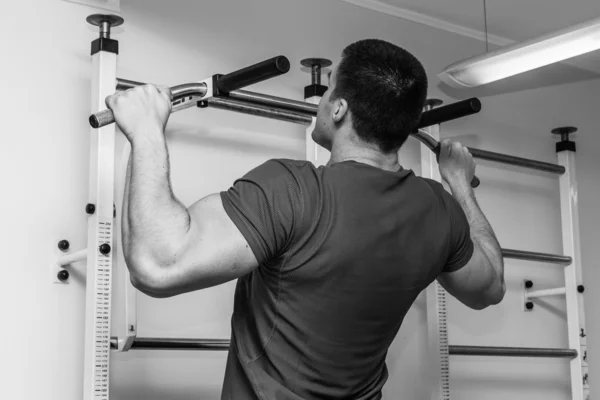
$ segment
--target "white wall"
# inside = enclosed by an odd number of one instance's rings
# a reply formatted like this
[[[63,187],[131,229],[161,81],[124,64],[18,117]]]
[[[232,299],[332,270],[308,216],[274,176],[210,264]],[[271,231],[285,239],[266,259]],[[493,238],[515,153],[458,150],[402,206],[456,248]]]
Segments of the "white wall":
[[[2,234],[6,273],[0,311],[9,322],[1,329],[3,369],[0,399],[81,399],[85,276],[81,265],[67,286],[51,284],[47,267],[57,257],[56,244],[59,239],[69,239],[74,249],[85,247],[87,190],[90,75],[89,42],[96,37],[96,30],[86,25],[84,17],[98,10],[60,1],[22,0],[11,5],[2,29],[7,56],[1,65],[5,94],[0,101],[6,116],[0,161],[6,190],[1,203],[5,218]],[[202,79],[216,72],[226,72],[283,53],[293,65],[288,75],[255,86],[253,90],[299,99],[310,76],[299,68],[300,59],[319,55],[337,61],[342,47],[364,37],[378,37],[399,43],[421,59],[431,76],[430,95],[451,102],[470,94],[445,91],[437,85],[436,73],[450,62],[482,51],[482,43],[348,5],[334,0],[271,0],[202,2],[186,1],[130,0],[123,5],[124,26],[114,32],[121,45],[119,77],[172,85]],[[594,202],[600,194],[597,129],[600,81],[580,80],[590,74],[552,68],[562,85],[536,89],[537,76],[527,75],[526,90],[509,93],[501,85],[482,99],[484,110],[479,115],[446,124],[442,135],[455,136],[471,146],[554,162],[553,140],[547,132],[557,126],[568,124],[580,127],[578,159],[583,253],[589,336],[598,338],[600,319],[592,307],[600,298],[593,288],[600,275],[595,269],[597,227],[600,223]],[[172,117],[169,132],[174,190],[186,205],[203,195],[224,189],[247,170],[271,157],[303,158],[304,152],[304,127],[216,110],[188,110]],[[521,313],[520,286],[524,276],[535,279],[536,287],[557,287],[562,283],[562,270],[551,266],[506,261],[508,296],[500,306],[479,313],[450,302],[450,336],[452,344],[565,347],[564,305],[558,300],[539,305],[533,313]],[[482,162],[478,171],[483,183],[477,195],[504,247],[561,253],[559,208],[556,179],[545,174],[505,168]],[[134,352],[112,355],[112,399],[218,399],[225,361],[224,353],[156,352]],[[544,360],[455,359],[451,362],[453,399],[569,399],[566,363]],[[139,296],[139,335],[161,337],[227,337],[234,284],[162,301]],[[389,353],[390,380],[385,390],[386,398],[423,399],[428,392],[424,298],[418,299]],[[411,141],[404,150],[405,166],[418,170],[415,141]],[[592,375],[597,369],[594,359],[600,347],[592,338],[589,344]]]

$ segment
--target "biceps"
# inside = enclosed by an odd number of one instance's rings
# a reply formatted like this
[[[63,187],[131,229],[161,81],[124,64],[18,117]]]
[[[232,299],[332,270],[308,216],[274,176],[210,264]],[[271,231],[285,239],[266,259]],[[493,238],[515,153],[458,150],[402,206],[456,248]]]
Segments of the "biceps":
[[[240,277],[250,272],[258,266],[258,262],[246,240],[224,210],[219,194],[213,194],[202,199],[191,206],[188,210],[190,217],[190,229],[177,257],[177,261],[169,273],[165,283],[170,292],[177,294],[205,288],[221,284]]]

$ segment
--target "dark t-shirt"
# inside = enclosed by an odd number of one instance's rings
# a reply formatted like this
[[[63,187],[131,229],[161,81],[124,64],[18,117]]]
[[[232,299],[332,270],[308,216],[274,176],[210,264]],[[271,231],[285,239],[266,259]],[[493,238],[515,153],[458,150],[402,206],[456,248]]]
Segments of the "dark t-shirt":
[[[418,177],[411,171],[388,172],[362,163],[347,161],[317,168],[308,161],[270,160],[235,182],[232,188],[220,194],[225,210],[247,241],[260,265],[255,271],[240,278],[237,283],[232,320],[232,337],[221,399],[234,400],[261,399],[293,400],[310,399],[381,399],[381,390],[388,377],[385,361],[388,349],[415,299],[441,272],[458,270],[470,260],[473,250],[468,223],[460,206],[438,182]]]

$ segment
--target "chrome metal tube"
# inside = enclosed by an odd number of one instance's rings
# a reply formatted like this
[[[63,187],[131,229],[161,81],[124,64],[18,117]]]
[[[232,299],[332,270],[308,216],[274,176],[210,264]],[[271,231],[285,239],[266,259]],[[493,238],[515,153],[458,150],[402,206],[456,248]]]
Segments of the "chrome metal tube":
[[[172,87],[171,90],[172,96],[174,101],[190,96],[198,97],[202,97],[206,95],[207,88],[205,83],[190,83],[186,84],[178,85]],[[116,90],[121,91],[127,90],[139,86],[145,85],[145,83],[139,82],[118,78],[117,81]]]
[[[144,83],[142,82],[133,81],[125,79],[117,78],[116,90],[118,91],[122,91],[130,89],[135,87],[138,86],[144,85]]]
[[[566,289],[567,288],[564,287],[560,288],[548,289],[533,291],[526,291],[525,293],[526,299],[529,299],[545,297],[561,295],[565,295],[566,293]]]
[[[253,103],[227,98],[212,97],[212,98],[207,99],[207,105],[211,108],[234,111],[242,113],[295,123],[299,124],[308,125],[312,124],[312,117],[304,113],[259,105]]]
[[[288,110],[306,113],[310,114],[312,116],[316,116],[317,112],[318,106],[314,104],[269,95],[242,90],[237,90],[229,93],[229,97],[235,99],[273,107],[283,108]]]
[[[82,261],[86,259],[87,257],[87,249],[83,249],[74,253],[68,254],[59,258],[57,264],[63,267],[67,266],[76,262]]]
[[[476,356],[486,356],[509,357],[524,357],[547,358],[565,358],[572,359],[578,356],[577,350],[567,349],[537,348],[504,347],[470,346],[451,346],[449,348],[449,355]]]
[[[548,163],[529,159],[512,156],[468,147],[469,150],[475,159],[477,158],[502,163],[538,170],[544,171],[557,174],[565,174],[565,168],[557,164]]]
[[[189,84],[184,84],[175,86],[171,88],[172,98],[172,102],[187,97],[201,97],[205,96],[207,91],[207,87],[205,83],[191,83]]]
[[[507,249],[502,249],[502,253],[504,258],[525,260],[528,261],[546,262],[551,263],[563,265],[568,265],[572,263],[572,258],[567,256],[533,252],[517,250]]]

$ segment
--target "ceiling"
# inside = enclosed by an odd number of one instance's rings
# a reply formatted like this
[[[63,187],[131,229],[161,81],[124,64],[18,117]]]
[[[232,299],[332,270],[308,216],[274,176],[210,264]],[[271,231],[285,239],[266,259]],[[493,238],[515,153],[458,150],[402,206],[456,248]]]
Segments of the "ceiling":
[[[569,27],[594,18],[600,18],[600,0],[486,0],[488,33],[490,43],[502,46],[515,42],[519,42]],[[485,40],[484,5],[482,0],[343,0],[350,3],[411,20],[472,37]],[[569,61],[570,65],[600,73],[600,50]]]

